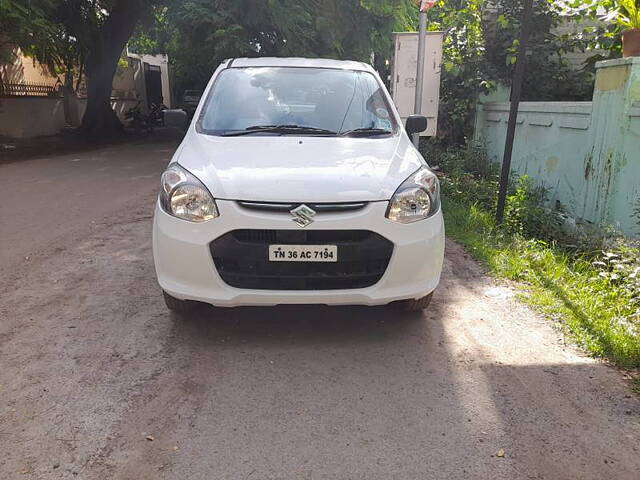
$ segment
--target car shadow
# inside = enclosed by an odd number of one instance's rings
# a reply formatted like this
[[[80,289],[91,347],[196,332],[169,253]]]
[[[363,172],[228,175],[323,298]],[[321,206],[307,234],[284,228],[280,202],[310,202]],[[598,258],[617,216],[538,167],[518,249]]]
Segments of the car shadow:
[[[287,305],[268,307],[244,307],[226,308],[203,306],[189,316],[171,314],[174,321],[174,333],[185,340],[209,341],[223,338],[227,342],[259,342],[263,344],[289,342],[293,341],[314,343],[331,342],[353,342],[357,343],[381,341],[404,334],[409,330],[420,328],[420,322],[423,318],[422,312],[404,312],[395,305],[370,307],[362,306]]]

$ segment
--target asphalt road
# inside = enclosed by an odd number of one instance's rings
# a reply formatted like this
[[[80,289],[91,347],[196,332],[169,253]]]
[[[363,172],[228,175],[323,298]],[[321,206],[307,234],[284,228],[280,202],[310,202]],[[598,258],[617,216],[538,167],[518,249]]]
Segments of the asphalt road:
[[[397,313],[393,308],[327,307],[317,306],[204,310],[187,321],[168,314],[155,281],[151,253],[151,216],[160,175],[176,143],[161,141],[3,164],[0,172],[0,479],[368,479],[640,479],[640,400],[629,391],[620,373],[577,352],[549,323],[517,303],[509,286],[496,284],[456,245],[449,242],[444,277],[431,308],[422,315]]]

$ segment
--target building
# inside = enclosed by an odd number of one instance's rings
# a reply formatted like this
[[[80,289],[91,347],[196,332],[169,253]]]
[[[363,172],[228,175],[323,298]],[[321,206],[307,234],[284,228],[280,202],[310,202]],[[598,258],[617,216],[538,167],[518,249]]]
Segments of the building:
[[[0,136],[21,138],[56,134],[66,126],[79,126],[86,107],[86,87],[83,78],[76,79],[76,93],[69,98],[69,111],[65,114],[62,93],[63,78],[48,71],[46,67],[38,64],[32,59],[25,56],[16,48],[13,52],[11,63],[0,65]],[[112,95],[112,105],[119,118],[123,121],[126,111],[140,102],[143,110],[149,109],[153,103],[164,103],[167,107],[171,107],[171,98],[167,55],[140,55],[131,53],[127,50],[114,76]]]

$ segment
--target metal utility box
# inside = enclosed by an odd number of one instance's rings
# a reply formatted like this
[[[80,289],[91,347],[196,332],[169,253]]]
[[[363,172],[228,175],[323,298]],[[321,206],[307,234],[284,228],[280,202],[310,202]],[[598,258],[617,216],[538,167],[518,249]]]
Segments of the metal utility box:
[[[394,54],[391,83],[392,97],[404,122],[409,115],[414,114],[417,65],[418,39],[418,33],[394,33]],[[423,100],[421,114],[428,118],[428,128],[420,136],[435,136],[437,131],[437,124],[439,105],[440,83],[440,77],[442,58],[443,32],[427,32],[425,56]]]

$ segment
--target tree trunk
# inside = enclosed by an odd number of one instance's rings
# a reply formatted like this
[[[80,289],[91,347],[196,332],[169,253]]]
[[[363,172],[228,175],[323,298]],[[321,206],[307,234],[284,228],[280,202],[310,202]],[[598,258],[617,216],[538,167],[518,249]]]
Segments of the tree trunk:
[[[89,135],[110,135],[122,131],[122,125],[111,106],[112,83],[118,60],[120,53],[116,55],[115,61],[106,58],[107,56],[101,52],[100,54],[94,54],[89,57],[86,73],[87,85],[87,105],[82,121],[82,130]],[[93,66],[89,61],[95,62]]]
[[[70,101],[70,97],[73,93],[73,75],[72,70],[67,68],[65,75],[65,79],[63,87],[63,105],[65,120],[66,125],[69,126],[73,124],[73,117],[71,111]]]
[[[80,88],[82,81],[82,80],[84,73],[84,57],[83,59],[81,55],[80,59],[78,76],[77,77],[74,90],[77,93]]]
[[[123,127],[111,106],[112,81],[121,55],[138,21],[144,12],[150,8],[147,0],[119,0],[112,9],[107,19],[101,27],[94,42],[89,49],[86,65],[87,97],[87,106],[82,121],[82,131],[91,136],[108,136],[122,131]]]

